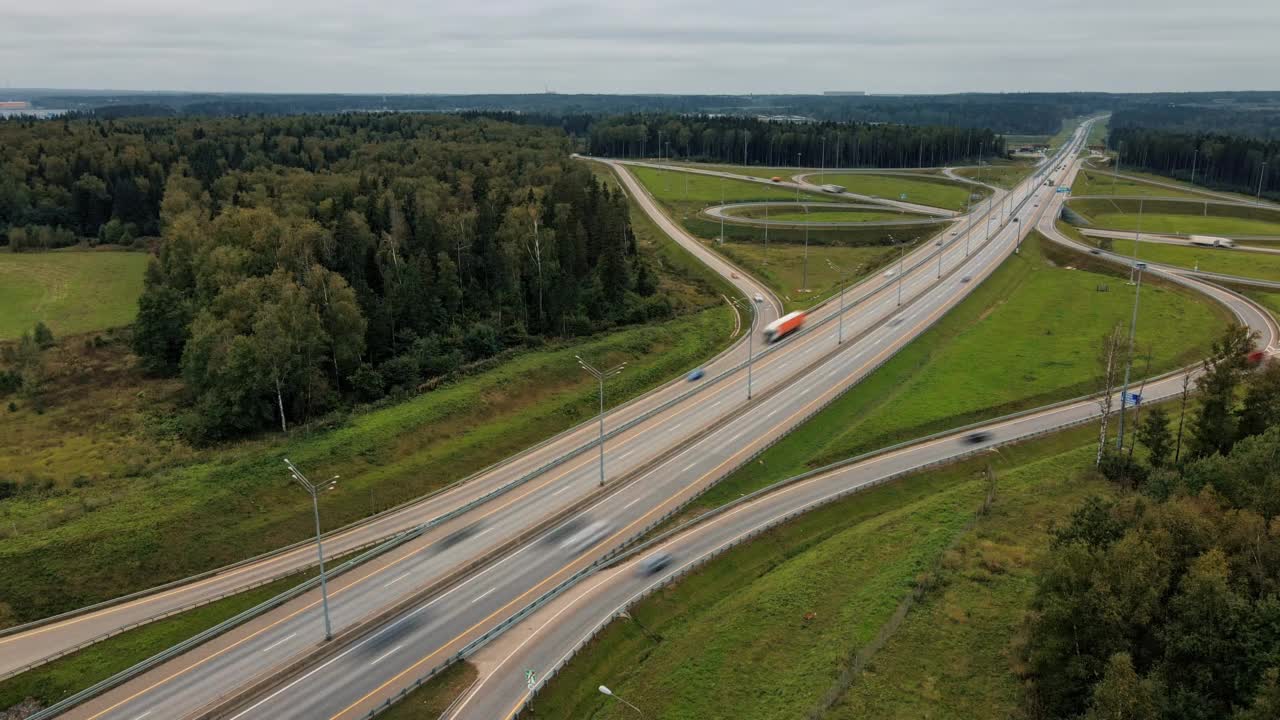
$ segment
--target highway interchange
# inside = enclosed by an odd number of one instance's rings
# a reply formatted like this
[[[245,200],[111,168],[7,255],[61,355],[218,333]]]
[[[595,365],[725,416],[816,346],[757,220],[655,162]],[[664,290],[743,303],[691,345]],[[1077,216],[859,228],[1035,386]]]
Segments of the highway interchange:
[[[847,389],[939,318],[1016,248],[1021,232],[1038,218],[1041,232],[1062,243],[1052,222],[1062,198],[1033,177],[1030,197],[1011,218],[1004,218],[1002,198],[995,198],[991,217],[1003,217],[1000,228],[984,243],[986,213],[979,213],[970,230],[965,222],[942,248],[926,245],[910,254],[911,269],[901,279],[902,305],[898,304],[899,279],[871,278],[850,293],[842,328],[833,320],[836,304],[829,302],[813,314],[808,331],[757,357],[752,370],[753,401],[746,402],[746,372],[740,369],[609,440],[608,476],[621,479],[599,492],[594,453],[581,454],[340,578],[330,586],[335,630],[352,627],[383,609],[429,589],[469,562],[496,551],[500,558],[413,606],[406,614],[227,717],[359,717],[550,588],[651,525]],[[313,650],[321,632],[315,597],[308,595],[71,712],[68,717],[108,718],[183,717],[197,712],[263,674]],[[785,514],[878,479],[952,457],[969,449],[946,437],[812,479],[724,515],[679,538],[678,555],[685,563]],[[446,492],[331,539],[332,547],[355,547],[420,523],[514,481],[567,449],[589,445],[594,426],[589,424]],[[566,615],[521,650],[548,669],[585,627],[610,617],[623,600],[644,590],[633,573],[610,569],[607,582],[592,579],[600,597]],[[628,172],[619,173],[631,193],[664,230],[735,283],[745,297],[763,294],[761,321],[773,319],[779,308],[769,292],[704,248],[664,216]],[[507,671],[491,673],[459,709],[464,717],[499,717],[524,699],[523,676]],[[1088,402],[1015,420],[998,430],[1002,442],[1078,420],[1093,404]],[[1275,331],[1269,317],[1235,295],[1203,285],[1169,270],[1172,279],[1215,294],[1274,345]],[[609,415],[611,428],[640,416],[687,391],[678,381]],[[241,575],[276,572],[291,562],[306,566],[311,548],[305,546],[249,566]],[[739,344],[708,366],[708,379],[743,362],[746,350]],[[215,576],[161,596],[190,598],[223,581]],[[541,521],[567,511],[573,516],[540,533]],[[47,638],[89,622],[47,625]],[[1169,390],[1178,380],[1148,385],[1148,396]],[[96,616],[114,622],[130,603]],[[1066,151],[1075,153],[1086,134],[1078,130]],[[157,606],[137,603],[138,612],[152,612]]]

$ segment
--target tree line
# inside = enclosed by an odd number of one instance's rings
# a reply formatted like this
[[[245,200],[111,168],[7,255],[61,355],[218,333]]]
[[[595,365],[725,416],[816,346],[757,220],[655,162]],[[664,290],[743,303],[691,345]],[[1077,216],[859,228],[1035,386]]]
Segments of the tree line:
[[[615,157],[638,158],[663,156],[687,160],[772,166],[841,167],[923,167],[968,162],[1005,153],[1004,138],[990,130],[947,126],[909,126],[893,124],[777,122],[744,117],[628,114],[601,119],[591,124],[586,141],[589,154]]]
[[[1144,128],[1182,133],[1191,133],[1211,131],[1220,134],[1252,137],[1264,140],[1280,140],[1280,106],[1275,99],[1261,101],[1261,105],[1250,102],[1235,106],[1224,107],[1195,104],[1152,104],[1118,109],[1113,113],[1111,123],[1116,126]]]
[[[1255,195],[1260,189],[1263,197],[1280,198],[1280,139],[1267,140],[1254,137],[1200,131],[1190,132],[1158,129],[1125,124],[1130,119],[1118,113],[1112,119],[1107,145],[1118,152],[1122,167],[1138,168],[1217,189]]]
[[[1198,410],[1188,415],[1189,382],[1173,414],[1159,407],[1133,415],[1136,428],[1124,449],[1105,449],[1100,464],[1104,474],[1129,489],[1113,501],[1092,498],[1074,512],[1069,523],[1056,530],[1039,576],[1025,651],[1031,690],[1028,697],[1034,715],[1049,718],[1206,720],[1213,718],[1260,720],[1280,714],[1280,462],[1280,363],[1271,361],[1258,368],[1249,363],[1254,338],[1243,328],[1231,328],[1217,341],[1196,382]],[[1132,453],[1135,443],[1144,449],[1138,458]]]
[[[269,427],[283,428],[352,401],[366,401],[411,388],[512,347],[668,316],[675,312],[636,246],[625,196],[597,181],[586,163],[570,159],[571,143],[560,130],[478,117],[352,114],[274,118],[68,120],[0,123],[0,223],[11,239],[31,235],[30,228],[71,227],[81,234],[98,234],[115,223],[141,235],[157,234],[134,333],[135,350],[151,373],[181,374],[192,398],[184,426],[193,440],[211,441]]]

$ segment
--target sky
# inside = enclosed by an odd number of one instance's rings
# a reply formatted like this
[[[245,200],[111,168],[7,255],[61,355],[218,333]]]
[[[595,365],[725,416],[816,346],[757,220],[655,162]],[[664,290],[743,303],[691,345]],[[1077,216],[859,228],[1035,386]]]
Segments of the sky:
[[[880,0],[632,0],[607,4],[552,0],[366,0],[0,0],[0,86],[145,90],[392,93],[518,93],[550,90],[566,93],[814,93],[831,90],[907,93],[982,91],[1148,91],[1280,89],[1280,0],[1081,0]]]

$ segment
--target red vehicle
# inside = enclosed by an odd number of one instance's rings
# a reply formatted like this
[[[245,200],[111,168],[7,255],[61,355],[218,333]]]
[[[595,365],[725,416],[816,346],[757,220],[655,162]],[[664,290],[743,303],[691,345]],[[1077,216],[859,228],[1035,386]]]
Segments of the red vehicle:
[[[1258,365],[1262,363],[1266,356],[1265,352],[1261,350],[1255,350],[1250,352],[1246,356],[1246,361],[1251,365]]]
[[[771,178],[771,182],[780,183],[782,180],[782,178],[778,176],[775,176]]]
[[[805,312],[795,311],[779,318],[766,326],[763,332],[766,342],[771,343],[776,342],[802,327],[806,318]]]

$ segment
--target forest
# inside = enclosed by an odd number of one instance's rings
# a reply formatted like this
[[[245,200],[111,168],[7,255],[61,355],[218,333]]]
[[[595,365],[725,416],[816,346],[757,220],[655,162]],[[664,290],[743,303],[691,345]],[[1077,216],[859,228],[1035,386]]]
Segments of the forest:
[[[254,118],[13,121],[0,123],[0,229],[14,251],[89,237],[112,243],[146,243],[154,251],[134,330],[134,348],[151,373],[182,375],[191,398],[183,429],[192,441],[213,441],[270,427],[287,428],[347,403],[407,391],[502,350],[672,315],[671,302],[657,294],[654,274],[636,250],[625,197],[597,181],[586,163],[571,159],[570,140],[558,129],[473,117],[391,114]]]
[[[808,167],[927,167],[971,161],[1005,153],[1004,139],[991,130],[955,127],[875,124],[776,122],[740,117],[655,115],[630,115],[605,118],[591,124],[586,142],[590,154],[617,157],[656,157],[660,154],[677,159],[774,166],[802,165]]]
[[[1119,109],[1114,112],[1111,121],[1112,126],[1137,127],[1183,133],[1209,132],[1250,137],[1266,140],[1280,140],[1280,101],[1240,107],[1228,107],[1178,104],[1155,104]]]
[[[1123,124],[1128,116],[1118,113],[1112,117],[1107,146],[1119,152],[1120,166],[1146,170],[1216,189],[1255,195],[1261,190],[1262,197],[1280,198],[1280,139],[1266,140],[1243,135],[1231,135],[1214,132],[1186,132]]]
[[[1254,340],[1246,330],[1231,327],[1217,343],[1196,382],[1200,410],[1188,413],[1186,397],[1170,411],[1158,406],[1136,415],[1136,445],[1143,447],[1145,460],[1134,459],[1133,448],[1103,453],[1102,473],[1128,490],[1111,502],[1093,498],[1075,510],[1069,523],[1054,530],[1051,549],[1040,571],[1025,651],[1033,716],[1049,718],[1203,720],[1226,718],[1258,720],[1280,717],[1280,466],[1274,461],[1280,451],[1280,362],[1252,368],[1246,358]]]

